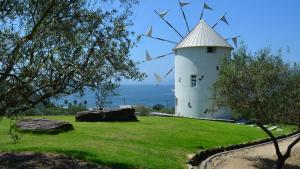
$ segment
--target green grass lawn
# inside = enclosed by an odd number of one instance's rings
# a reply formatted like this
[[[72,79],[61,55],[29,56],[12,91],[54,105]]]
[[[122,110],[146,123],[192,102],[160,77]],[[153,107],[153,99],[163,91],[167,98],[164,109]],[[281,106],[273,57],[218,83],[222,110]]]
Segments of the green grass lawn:
[[[17,144],[12,144],[10,139],[7,134],[8,130],[9,121],[5,119],[0,120],[0,152],[18,152],[22,151],[39,152],[51,152],[71,155],[77,158],[120,168],[147,168],[160,169],[164,168],[168,169],[185,168],[187,160],[187,155],[195,153],[203,147],[205,149],[217,146],[246,142],[252,140],[266,138],[266,135],[258,128],[220,122],[203,121],[199,120],[180,118],[154,117],[139,117],[140,122],[126,123],[76,123],[73,116],[58,116],[54,117],[46,117],[50,119],[61,120],[71,122],[76,130],[58,135],[42,135],[27,133],[21,133],[22,140]],[[291,127],[287,127],[284,132],[289,132],[294,129]],[[285,133],[276,133],[277,135]]]

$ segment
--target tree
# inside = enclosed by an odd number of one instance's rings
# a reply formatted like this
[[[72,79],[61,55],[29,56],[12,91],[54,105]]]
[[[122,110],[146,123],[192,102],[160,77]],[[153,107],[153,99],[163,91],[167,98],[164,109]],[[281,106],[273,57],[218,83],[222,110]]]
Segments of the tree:
[[[246,47],[244,46],[234,52],[232,58],[223,58],[220,67],[219,77],[217,81],[214,85],[214,102],[217,107],[226,106],[230,108],[235,113],[237,113],[255,121],[257,124],[273,141],[278,159],[276,168],[281,169],[283,166],[286,159],[290,157],[290,153],[293,147],[300,141],[300,136],[289,145],[285,154],[280,151],[277,139],[274,136],[263,124],[282,123],[284,118],[283,113],[287,113],[296,114],[300,109],[300,67],[296,64],[292,66],[283,62],[282,57],[282,53],[280,50],[277,54],[273,54],[270,48],[263,49],[254,54],[248,53]]]
[[[145,75],[139,72],[135,62],[129,58],[129,53],[131,48],[135,46],[134,33],[128,30],[132,23],[130,18],[132,6],[139,0],[121,0],[117,1],[109,0],[79,0],[75,1],[71,0],[5,0],[0,2],[0,112],[0,116],[14,114],[29,109],[37,104],[54,96],[59,96],[68,95],[79,92],[83,92],[86,87],[93,89],[111,83],[117,84],[123,79],[142,80]],[[107,6],[111,6],[111,10],[107,10]]]

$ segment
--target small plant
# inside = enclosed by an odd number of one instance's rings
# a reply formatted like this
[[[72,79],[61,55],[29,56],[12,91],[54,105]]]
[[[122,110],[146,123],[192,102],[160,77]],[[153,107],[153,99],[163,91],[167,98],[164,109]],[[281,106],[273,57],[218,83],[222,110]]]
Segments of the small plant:
[[[142,105],[138,105],[140,106],[136,106],[134,107],[135,111],[136,112],[140,112],[140,115],[143,116],[149,116],[150,112],[150,109]]]
[[[8,134],[11,139],[13,144],[14,144],[18,143],[21,139],[21,137],[17,134],[16,130],[16,126],[15,123],[18,118],[19,117],[15,114],[17,113],[11,113],[8,117],[10,120],[10,124]]]
[[[152,109],[155,110],[159,111],[165,108],[165,106],[161,104],[158,104],[154,105]]]

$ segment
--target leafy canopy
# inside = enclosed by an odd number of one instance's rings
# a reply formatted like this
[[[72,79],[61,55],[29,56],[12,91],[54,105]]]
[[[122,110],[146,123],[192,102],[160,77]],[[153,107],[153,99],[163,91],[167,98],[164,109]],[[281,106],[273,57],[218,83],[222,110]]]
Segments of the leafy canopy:
[[[23,111],[53,96],[58,96],[75,93],[81,91],[86,87],[94,89],[100,86],[109,85],[113,88],[123,79],[128,79],[141,80],[145,75],[139,72],[135,62],[129,58],[129,51],[136,44],[133,40],[133,32],[129,31],[129,27],[133,24],[130,19],[132,6],[137,3],[137,0],[122,0],[118,1],[108,0],[79,0],[75,1],[71,0],[5,0],[0,2],[0,112],[0,116],[8,113]]]
[[[215,94],[214,98],[216,106],[227,106],[231,108],[233,112],[256,120],[261,123],[283,122],[285,116],[283,114],[289,113],[295,115],[300,109],[300,68],[298,64],[292,65],[286,64],[282,59],[282,52],[280,51],[274,55],[271,50],[272,49],[266,48],[261,50],[254,54],[247,52],[246,46],[243,46],[234,52],[232,58],[223,58],[220,68],[219,77],[214,86]]]

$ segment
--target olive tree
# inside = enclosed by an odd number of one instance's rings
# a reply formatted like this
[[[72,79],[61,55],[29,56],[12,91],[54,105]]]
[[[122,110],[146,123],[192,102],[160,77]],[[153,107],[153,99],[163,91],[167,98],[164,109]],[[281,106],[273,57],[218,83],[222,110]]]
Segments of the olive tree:
[[[273,141],[278,159],[276,168],[281,169],[289,156],[293,147],[300,141],[300,137],[294,140],[288,147],[284,154],[280,151],[278,142],[276,138],[263,124],[271,124],[282,123],[284,116],[281,115],[285,113],[296,114],[300,109],[300,68],[298,64],[292,65],[286,64],[282,59],[282,52],[279,51],[276,55],[272,53],[271,49],[267,48],[261,50],[254,54],[250,54],[244,46],[233,52],[232,58],[224,57],[221,63],[220,68],[219,77],[217,81],[214,85],[214,102],[217,107],[225,106],[229,107],[233,112],[244,116],[255,121],[256,123]]]
[[[129,58],[130,49],[135,46],[136,42],[134,34],[130,31],[132,10],[133,5],[138,4],[137,0],[34,0],[4,0],[0,2],[0,112],[0,116],[14,114],[27,110],[39,103],[54,96],[58,96],[67,95],[79,92],[83,92],[85,88],[97,89],[100,86],[105,86],[113,84],[117,84],[123,79],[141,80],[145,75],[139,72],[135,62]]]

